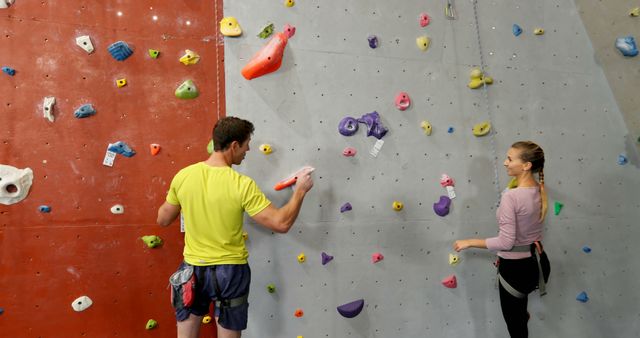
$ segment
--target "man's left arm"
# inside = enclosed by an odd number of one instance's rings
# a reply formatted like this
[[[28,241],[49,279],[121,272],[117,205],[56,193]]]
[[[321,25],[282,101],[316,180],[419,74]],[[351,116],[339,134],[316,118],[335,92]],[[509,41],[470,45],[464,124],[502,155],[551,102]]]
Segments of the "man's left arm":
[[[181,208],[180,205],[174,205],[169,203],[165,201],[158,210],[157,220],[157,224],[161,226],[168,226],[179,216]]]

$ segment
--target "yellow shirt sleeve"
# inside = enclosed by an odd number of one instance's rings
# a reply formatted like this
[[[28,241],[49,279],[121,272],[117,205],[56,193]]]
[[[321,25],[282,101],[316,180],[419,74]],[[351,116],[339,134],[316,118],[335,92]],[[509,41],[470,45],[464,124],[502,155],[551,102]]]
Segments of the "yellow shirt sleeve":
[[[243,176],[242,189],[242,206],[245,211],[251,217],[255,215],[263,210],[272,203],[268,199],[257,185],[254,180],[246,176]]]
[[[178,199],[176,189],[177,191],[177,186],[181,184],[183,175],[182,177],[179,172],[173,179],[170,185],[170,186],[169,190],[167,194],[166,200],[169,204],[176,205],[176,206],[181,204],[180,203]]]

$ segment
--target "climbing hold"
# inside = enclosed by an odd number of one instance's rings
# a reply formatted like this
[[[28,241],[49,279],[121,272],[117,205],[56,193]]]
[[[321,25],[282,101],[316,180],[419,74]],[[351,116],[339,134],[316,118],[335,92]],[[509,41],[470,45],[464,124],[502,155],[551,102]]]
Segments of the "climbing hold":
[[[358,129],[358,120],[352,117],[344,117],[339,123],[338,129],[339,133],[343,135],[344,136],[350,136],[356,133]]]
[[[455,185],[454,181],[451,177],[446,174],[442,174],[440,179],[440,183],[442,187],[453,186]]]
[[[448,215],[450,206],[451,200],[448,196],[440,196],[439,202],[433,204],[433,208],[436,214],[442,217]]]
[[[353,210],[352,209],[352,205],[348,202],[346,203],[345,204],[341,206],[340,211],[342,213],[349,211]]]
[[[207,145],[207,152],[210,154],[212,154],[214,150],[214,144],[213,139],[212,141],[211,139]]]
[[[256,53],[246,66],[242,69],[241,73],[245,79],[250,80],[278,70],[282,63],[282,59],[286,45],[287,45],[288,38],[285,34],[280,32],[275,34],[273,38],[259,51]]]
[[[126,157],[131,157],[133,156],[137,153],[129,147],[125,142],[121,141],[117,141],[117,142],[112,144],[110,143],[108,147],[108,151],[111,151],[122,155]]]
[[[487,135],[490,131],[491,127],[491,125],[489,121],[484,121],[474,125],[474,126],[472,130],[473,134],[473,135],[478,136],[478,137]]]
[[[0,308],[0,314],[1,316],[4,312],[4,309],[2,308]]]
[[[619,154],[618,156],[617,163],[620,165],[625,165],[629,162],[628,161],[627,157],[623,154]]]
[[[243,231],[242,233],[242,237],[244,241],[247,241],[249,238],[248,232],[247,231]]]
[[[124,214],[124,206],[120,204],[116,204],[110,208],[111,213],[116,214]]]
[[[392,208],[396,211],[401,211],[403,208],[403,203],[399,201],[394,201],[392,204]]]
[[[53,106],[55,105],[56,101],[55,97],[46,97],[44,98],[43,107],[43,116],[49,120],[50,122],[54,122],[55,118],[54,114],[53,113]]]
[[[327,264],[331,261],[332,261],[334,257],[325,253],[326,252],[322,252],[321,255],[321,259],[322,265],[326,265]]]
[[[295,1],[293,0],[285,0],[284,3],[286,7],[293,7],[295,5]]]
[[[158,50],[152,49],[148,49],[148,53],[151,58],[156,59],[158,58],[160,52]]]
[[[542,28],[538,28],[534,29],[534,34],[537,35],[543,35],[544,33],[544,29]]]
[[[236,18],[234,17],[224,17],[220,22],[220,31],[222,35],[230,37],[236,37],[241,35],[242,34],[242,30]]]
[[[295,310],[294,315],[295,317],[299,318],[304,316],[304,313],[302,309],[299,308]]]
[[[514,36],[518,36],[523,32],[522,28],[518,25],[513,23],[512,30]]]
[[[158,144],[154,143],[149,145],[150,149],[150,154],[154,156],[158,154],[161,148],[162,147]]]
[[[638,49],[636,45],[636,43],[633,36],[628,36],[626,37],[621,37],[617,39],[615,45],[622,54],[627,57],[634,57],[634,56],[638,55]]]
[[[378,46],[378,40],[377,36],[373,35],[369,35],[367,39],[369,44],[369,47],[373,49],[377,48]]]
[[[259,148],[262,153],[266,155],[268,155],[272,153],[273,151],[271,145],[267,144],[261,144]]]
[[[297,257],[298,262],[300,263],[304,263],[306,261],[306,257],[304,253],[302,251]]]
[[[419,24],[422,27],[429,25],[430,21],[430,17],[426,14],[428,13],[421,13],[418,18]]]
[[[457,265],[459,263],[459,259],[458,255],[452,254],[450,252],[449,257],[449,264],[453,266]]]
[[[406,110],[409,106],[410,106],[411,102],[409,95],[405,92],[401,92],[396,95],[395,102],[395,104],[396,108],[402,111]]]
[[[0,204],[11,205],[19,202],[26,198],[33,181],[33,172],[30,168],[20,169],[12,166],[0,164]]]
[[[447,132],[451,134],[452,133],[453,133],[455,129],[453,128],[455,127],[450,126],[449,128],[448,126]]]
[[[377,253],[372,254],[372,263],[377,263],[383,260],[384,258],[384,257],[381,253],[377,252]]]
[[[159,236],[155,235],[147,235],[141,237],[142,241],[150,248],[155,248],[159,246],[163,243],[161,238]]]
[[[85,310],[92,306],[93,301],[87,296],[81,296],[73,301],[71,305],[73,309],[77,312],[80,312]]]
[[[158,325],[157,321],[153,319],[149,319],[145,326],[146,330],[150,330],[155,329]]]
[[[367,136],[373,136],[380,140],[389,130],[383,126],[379,114],[375,111],[365,114],[356,121],[366,124],[368,129],[367,132]]]
[[[0,0],[0,9],[4,9],[9,7],[13,4],[15,0]]]
[[[485,76],[481,70],[477,68],[475,68],[471,71],[470,76],[470,83],[469,81],[468,87],[472,89],[476,89],[481,87],[485,84],[488,85],[493,83],[493,79],[491,77]]]
[[[271,283],[267,285],[266,288],[269,293],[274,293],[276,292],[276,288],[275,284]]]
[[[456,275],[451,275],[445,278],[441,281],[442,285],[443,285],[448,288],[456,288],[457,286],[457,280],[455,276]]]
[[[108,50],[112,57],[118,61],[123,61],[133,54],[133,51],[126,42],[122,41],[118,41],[108,46]]]
[[[429,121],[425,120],[421,122],[421,125],[420,125],[426,135],[431,135],[432,131],[432,126]]]
[[[583,291],[576,297],[576,301],[577,300],[581,302],[584,303],[588,302],[589,298],[587,294]]]
[[[309,166],[305,166],[299,170],[295,173],[284,179],[280,181],[274,186],[274,190],[279,191],[293,185],[297,182],[297,177],[312,173],[315,169],[315,168]]]
[[[96,114],[96,111],[91,104],[84,104],[75,110],[74,115],[77,118],[85,118]]]
[[[355,148],[351,147],[347,147],[343,150],[342,154],[347,157],[352,157],[356,155],[357,151]]]
[[[46,205],[40,205],[38,208],[38,210],[42,213],[50,213],[51,211],[51,207]]]
[[[182,64],[187,65],[194,65],[198,63],[200,59],[200,56],[195,52],[191,50],[187,49],[186,49],[184,54],[179,60]]]
[[[430,44],[430,38],[427,36],[421,36],[417,38],[416,39],[416,44],[418,48],[422,51],[426,51],[428,48]]]
[[[456,15],[456,13],[452,3],[451,0],[447,0],[444,11],[445,13],[445,17],[450,20],[451,20],[455,19]]]
[[[362,310],[364,306],[364,299],[360,299],[355,301],[341,305],[337,307],[337,310],[343,317],[348,318],[352,318],[357,316]]]
[[[126,78],[121,78],[123,79],[118,79],[116,80],[116,84],[118,88],[121,88],[127,85],[127,81]]]
[[[213,318],[209,315],[205,315],[202,319],[202,323],[204,324],[208,324],[211,323],[212,319]]]
[[[629,12],[629,16],[633,17],[637,17],[640,16],[640,7],[634,7],[636,8],[632,8]]]
[[[285,24],[283,28],[283,33],[289,38],[293,37],[295,35],[296,29],[295,27],[288,24]]]
[[[2,72],[10,76],[14,76],[16,72],[15,69],[12,68],[7,66],[3,66],[5,67],[2,67]],[[0,0],[1,1],[3,0]]]
[[[185,80],[175,91],[175,95],[177,98],[184,99],[193,99],[198,97],[199,96],[199,92],[197,88],[192,80]]]
[[[90,36],[86,35],[84,36],[80,36],[76,38],[76,44],[84,50],[89,54],[90,54],[94,51],[94,47],[91,40]],[[1,3],[2,0],[0,0]]]
[[[508,189],[513,189],[518,187],[518,182],[516,177],[515,177],[511,179],[507,186]]]
[[[563,204],[561,202],[557,201],[555,201],[554,204],[554,213],[556,216],[560,214],[561,209],[563,208]]]
[[[588,246],[584,246],[582,249],[583,252],[587,253],[591,253],[592,249],[589,247]]]
[[[274,31],[274,24],[272,23],[267,23],[269,24],[265,25],[257,36],[260,38],[265,39],[272,35]]]

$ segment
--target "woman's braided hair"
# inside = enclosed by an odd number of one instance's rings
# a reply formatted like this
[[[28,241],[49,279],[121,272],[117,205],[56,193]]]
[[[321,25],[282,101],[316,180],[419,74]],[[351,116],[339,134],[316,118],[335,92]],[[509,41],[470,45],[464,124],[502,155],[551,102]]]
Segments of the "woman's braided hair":
[[[511,147],[520,150],[520,159],[524,162],[531,162],[532,165],[531,170],[532,173],[538,173],[539,177],[541,200],[541,207],[540,222],[544,221],[547,212],[548,204],[547,196],[544,183],[544,168],[545,158],[543,149],[538,145],[530,141],[520,141],[513,144]]]

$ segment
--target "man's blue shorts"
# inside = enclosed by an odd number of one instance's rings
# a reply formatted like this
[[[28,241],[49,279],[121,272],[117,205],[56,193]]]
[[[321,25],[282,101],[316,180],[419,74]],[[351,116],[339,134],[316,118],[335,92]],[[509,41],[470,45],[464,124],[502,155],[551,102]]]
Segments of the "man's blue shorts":
[[[251,275],[251,271],[248,264],[234,265],[194,266],[195,282],[194,298],[193,303],[190,307],[175,309],[175,313],[177,321],[184,321],[192,314],[199,316],[203,316],[207,314],[212,300],[228,300],[248,295],[250,286]],[[221,317],[219,323],[223,328],[238,331],[247,329],[248,308],[249,304],[245,303],[234,307],[223,307],[221,316],[220,308],[216,307],[214,311],[215,317]],[[214,273],[216,277],[221,296],[217,295],[213,279]],[[178,270],[182,270],[187,263],[182,262]]]

